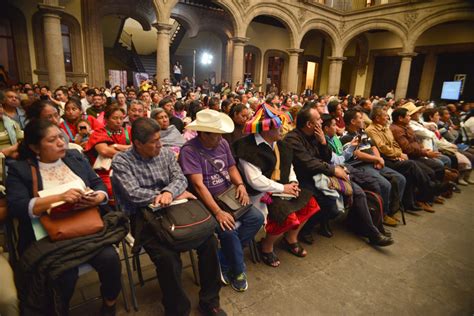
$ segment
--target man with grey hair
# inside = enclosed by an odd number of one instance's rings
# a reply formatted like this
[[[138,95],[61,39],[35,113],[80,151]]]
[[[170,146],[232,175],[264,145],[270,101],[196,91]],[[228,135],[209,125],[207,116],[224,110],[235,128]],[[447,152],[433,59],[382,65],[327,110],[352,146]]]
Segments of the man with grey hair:
[[[147,118],[139,118],[132,123],[131,135],[133,147],[116,155],[112,162],[114,192],[117,200],[126,214],[130,217],[131,230],[137,244],[143,247],[155,265],[162,294],[162,301],[166,315],[189,315],[191,311],[191,305],[182,284],[181,277],[182,265],[179,252],[171,248],[159,240],[149,226],[143,223],[142,209],[150,204],[159,205],[163,207],[169,206],[173,200],[184,199],[196,199],[196,197],[187,191],[188,182],[176,160],[175,155],[161,144],[160,127],[155,120]],[[217,247],[217,239],[213,233],[209,238],[203,242],[196,248],[199,260],[199,272],[201,288],[199,294],[199,308],[204,316],[210,315],[225,316],[226,314],[219,306],[219,293],[221,288]]]
[[[131,127],[134,121],[141,117],[144,117],[144,105],[142,101],[137,99],[131,101],[129,106],[128,109],[127,116],[123,121],[123,126],[125,127],[129,126]]]
[[[260,103],[258,98],[254,97],[250,97],[252,98],[249,98],[248,103],[249,107],[249,111],[250,111],[252,116],[253,116],[257,109]]]

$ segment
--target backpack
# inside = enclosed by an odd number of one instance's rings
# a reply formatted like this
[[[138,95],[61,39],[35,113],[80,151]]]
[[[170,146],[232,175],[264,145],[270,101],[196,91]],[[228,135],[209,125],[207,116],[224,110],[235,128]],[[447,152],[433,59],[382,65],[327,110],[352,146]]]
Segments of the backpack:
[[[370,215],[374,224],[381,232],[384,231],[383,224],[383,201],[380,195],[374,192],[366,190],[364,190],[366,197],[367,202]]]

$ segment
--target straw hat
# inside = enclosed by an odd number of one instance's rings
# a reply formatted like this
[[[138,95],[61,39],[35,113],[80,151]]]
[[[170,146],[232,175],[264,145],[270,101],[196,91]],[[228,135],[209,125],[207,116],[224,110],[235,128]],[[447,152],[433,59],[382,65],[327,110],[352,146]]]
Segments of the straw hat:
[[[197,131],[215,133],[222,134],[226,133],[230,133],[234,131],[234,122],[227,114],[215,111],[215,110],[206,109],[199,111],[196,115],[196,120],[195,120],[186,126],[187,129]]]
[[[412,102],[407,102],[401,107],[408,110],[408,114],[411,115],[417,112],[423,108],[422,106],[414,106],[416,105]]]

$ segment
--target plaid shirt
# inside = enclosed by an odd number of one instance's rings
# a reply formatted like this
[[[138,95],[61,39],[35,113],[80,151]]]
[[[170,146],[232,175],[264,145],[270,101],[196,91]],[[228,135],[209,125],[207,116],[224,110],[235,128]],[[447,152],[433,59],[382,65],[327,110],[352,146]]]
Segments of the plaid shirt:
[[[153,202],[155,197],[159,194],[165,191],[170,192],[174,198],[184,192],[188,185],[187,180],[176,160],[175,154],[166,148],[162,148],[159,155],[150,159],[145,159],[139,155],[133,147],[127,151],[118,153],[114,158],[112,164],[113,173],[111,178],[113,183],[115,196],[126,214],[131,215],[135,213],[139,208],[144,207]]]

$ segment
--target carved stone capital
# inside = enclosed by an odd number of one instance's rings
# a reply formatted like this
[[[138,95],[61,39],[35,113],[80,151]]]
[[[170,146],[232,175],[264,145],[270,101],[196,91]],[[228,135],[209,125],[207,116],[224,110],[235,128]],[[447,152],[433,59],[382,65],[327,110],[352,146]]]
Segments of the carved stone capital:
[[[341,56],[330,56],[328,57],[327,57],[330,62],[341,62],[341,63],[346,60],[347,60],[347,57]]]
[[[304,49],[296,48],[288,48],[290,49],[286,49],[290,56],[291,55],[298,55],[303,52],[304,52]]]
[[[232,41],[234,45],[245,45],[249,40],[249,38],[245,37],[234,37],[230,39],[232,40],[230,41]]]
[[[152,26],[156,28],[159,35],[160,34],[165,34],[169,35],[171,31],[172,27],[172,25],[171,24],[156,22],[158,23],[153,23]]]
[[[47,15],[60,17],[64,12],[65,7],[61,6],[52,5],[48,4],[41,3],[37,5],[39,10],[43,15],[47,14]]]
[[[396,54],[402,57],[402,59],[411,59],[419,54],[415,52],[401,52]]]

